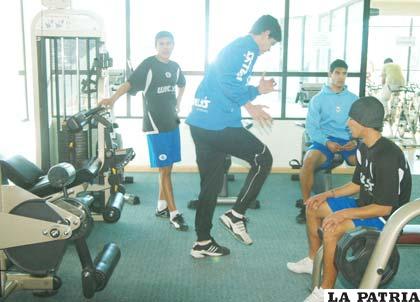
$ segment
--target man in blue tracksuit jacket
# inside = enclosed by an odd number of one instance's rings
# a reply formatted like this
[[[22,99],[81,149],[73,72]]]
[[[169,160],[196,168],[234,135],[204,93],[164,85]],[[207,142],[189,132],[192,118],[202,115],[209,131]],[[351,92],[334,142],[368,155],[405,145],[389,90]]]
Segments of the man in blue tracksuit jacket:
[[[301,190],[303,202],[305,202],[310,196],[314,180],[314,172],[318,169],[330,169],[335,153],[341,153],[348,164],[355,165],[355,155],[357,142],[351,139],[351,134],[347,126],[348,115],[352,104],[358,99],[358,96],[348,91],[345,83],[348,66],[343,60],[337,59],[330,64],[329,76],[330,80],[328,84],[325,84],[320,92],[312,98],[310,102],[306,120],[306,130],[310,138],[312,143],[305,155],[300,173],[300,178]],[[297,218],[298,222],[305,222],[305,213],[304,208]]]
[[[220,256],[229,254],[229,249],[218,245],[210,234],[213,215],[218,195],[223,184],[224,164],[227,154],[246,160],[251,166],[248,176],[233,208],[220,217],[221,223],[241,242],[248,245],[252,244],[252,240],[247,232],[245,213],[250,203],[256,199],[260,190],[271,169],[272,163],[271,153],[263,143],[243,127],[241,121],[241,106],[245,108],[254,119],[263,125],[271,123],[271,116],[262,109],[266,106],[250,104],[259,95],[274,91],[276,83],[272,79],[267,80],[262,77],[257,88],[247,84],[258,56],[267,51],[277,42],[281,42],[281,29],[277,20],[269,15],[264,15],[257,20],[251,29],[249,35],[237,39],[222,49],[214,63],[209,66],[201,83],[196,92],[194,104],[191,112],[186,121],[190,126],[191,133],[196,149],[196,158],[201,178],[199,200],[196,211],[195,225],[197,236],[197,240],[190,253],[195,258],[202,258],[206,256]]]

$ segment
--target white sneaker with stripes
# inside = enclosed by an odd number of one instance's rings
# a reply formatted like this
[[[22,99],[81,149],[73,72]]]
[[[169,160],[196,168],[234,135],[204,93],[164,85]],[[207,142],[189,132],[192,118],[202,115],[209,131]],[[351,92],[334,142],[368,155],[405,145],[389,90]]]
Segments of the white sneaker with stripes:
[[[237,239],[241,242],[247,245],[251,245],[253,242],[247,231],[246,223],[247,223],[246,219],[245,217],[241,218],[234,216],[232,212],[228,211],[220,217],[220,221],[225,228]]]

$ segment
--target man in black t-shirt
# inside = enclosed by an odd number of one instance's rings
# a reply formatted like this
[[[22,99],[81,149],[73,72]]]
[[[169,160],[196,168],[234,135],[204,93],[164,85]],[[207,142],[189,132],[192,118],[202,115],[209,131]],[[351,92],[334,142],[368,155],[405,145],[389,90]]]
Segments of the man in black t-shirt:
[[[341,187],[313,196],[306,201],[307,209],[307,232],[309,244],[309,256],[295,263],[287,263],[288,269],[296,273],[312,273],[313,260],[321,244],[317,230],[322,226],[324,251],[323,268],[323,279],[320,287],[314,289],[312,293],[305,301],[323,301],[323,290],[327,288],[334,288],[337,272],[334,265],[334,256],[337,243],[344,233],[358,226],[372,227],[380,230],[391,213],[410,200],[412,180],[409,166],[400,148],[391,141],[381,136],[384,114],[384,108],[380,101],[373,97],[363,97],[356,101],[350,109],[348,125],[354,138],[359,138],[363,141],[356,153],[357,164],[351,182]],[[359,200],[350,196],[359,193]]]
[[[174,46],[174,39],[171,33],[163,31],[156,34],[155,43],[157,54],[146,59],[139,65],[124,84],[120,86],[111,98],[102,100],[99,105],[113,105],[119,97],[127,93],[134,95],[139,91],[143,91],[143,130],[147,135],[149,151],[150,166],[159,168],[160,175],[159,186],[159,197],[156,212],[156,217],[169,217],[171,225],[177,230],[186,231],[188,227],[182,215],[176,208],[173,193],[171,174],[173,163],[181,161],[180,146],[179,119],[177,113],[179,109],[186,82],[185,78],[178,64],[170,59]],[[178,86],[178,95],[175,93]]]

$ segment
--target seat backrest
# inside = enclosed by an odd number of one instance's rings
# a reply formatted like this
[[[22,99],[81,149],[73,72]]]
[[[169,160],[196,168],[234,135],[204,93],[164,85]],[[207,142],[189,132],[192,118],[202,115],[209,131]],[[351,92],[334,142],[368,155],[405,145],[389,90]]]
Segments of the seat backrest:
[[[0,160],[3,175],[18,186],[23,188],[28,189],[35,185],[42,176],[44,176],[44,172],[34,164],[22,156],[17,155],[7,159]]]
[[[8,183],[8,181],[6,177],[2,171],[2,168],[0,163],[0,171],[1,177],[0,181],[1,181],[0,185],[7,185]],[[0,162],[4,157],[1,153],[0,156]]]

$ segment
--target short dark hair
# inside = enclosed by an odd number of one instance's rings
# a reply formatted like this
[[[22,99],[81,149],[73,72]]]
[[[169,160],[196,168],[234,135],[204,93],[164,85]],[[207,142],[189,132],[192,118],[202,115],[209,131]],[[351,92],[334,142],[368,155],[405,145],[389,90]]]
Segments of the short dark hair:
[[[156,45],[158,40],[164,38],[168,38],[174,42],[174,38],[172,34],[173,33],[171,33],[167,31],[161,31],[157,33],[155,37],[155,45]]]
[[[391,58],[387,58],[384,60],[384,64],[391,63],[393,63],[393,59]]]
[[[278,42],[281,42],[282,38],[282,34],[280,25],[279,24],[277,19],[270,15],[263,15],[254,23],[250,31],[251,34],[255,34],[257,35],[262,33],[266,31],[270,31],[269,37],[272,38]]]
[[[329,70],[331,74],[336,68],[343,68],[347,70],[348,69],[348,65],[347,64],[344,60],[339,59],[335,59],[330,65],[330,66]]]

